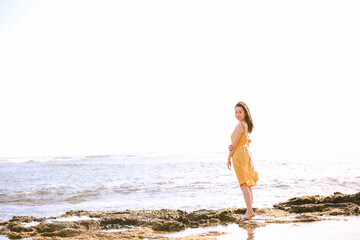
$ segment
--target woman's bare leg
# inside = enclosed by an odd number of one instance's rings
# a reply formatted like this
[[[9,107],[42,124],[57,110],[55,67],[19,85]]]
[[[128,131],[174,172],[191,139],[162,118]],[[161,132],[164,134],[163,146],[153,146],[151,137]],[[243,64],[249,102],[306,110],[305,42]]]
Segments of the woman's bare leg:
[[[249,216],[255,215],[255,214],[252,208],[252,190],[251,192],[249,188],[245,183],[241,185],[240,184],[241,189],[242,189],[245,201],[247,207],[246,211],[244,215],[248,217]]]
[[[253,204],[253,198],[252,187],[250,186],[248,186],[251,196],[251,204]]]

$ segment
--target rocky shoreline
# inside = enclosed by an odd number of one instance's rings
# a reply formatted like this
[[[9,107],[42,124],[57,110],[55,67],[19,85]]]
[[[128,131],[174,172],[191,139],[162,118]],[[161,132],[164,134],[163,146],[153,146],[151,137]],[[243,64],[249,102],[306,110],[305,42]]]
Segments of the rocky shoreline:
[[[216,239],[216,237],[228,233],[220,231],[212,231],[184,237],[170,237],[160,236],[161,233],[177,232],[190,228],[195,228],[225,224],[235,223],[236,217],[240,216],[245,213],[246,208],[226,208],[214,210],[204,209],[188,212],[179,209],[141,210],[109,211],[86,211],[82,210],[70,211],[57,217],[39,218],[31,216],[15,216],[7,221],[0,221],[0,235],[4,235],[10,239],[22,239],[27,238],[35,240],[58,239],[66,238],[70,240],[77,239],[158,239]],[[332,220],[334,216],[360,216],[360,192],[353,194],[343,194],[335,191],[333,195],[327,196],[318,195],[297,197],[273,205],[273,208],[253,208],[257,215],[252,219],[239,223],[239,227],[249,230],[265,226],[269,223],[288,223]]]

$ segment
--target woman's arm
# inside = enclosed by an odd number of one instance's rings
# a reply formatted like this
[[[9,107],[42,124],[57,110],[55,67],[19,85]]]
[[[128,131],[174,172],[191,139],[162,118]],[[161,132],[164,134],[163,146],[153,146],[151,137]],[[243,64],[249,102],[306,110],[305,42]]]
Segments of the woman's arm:
[[[233,141],[231,145],[233,146],[233,148],[230,152],[228,158],[229,161],[231,157],[235,151],[241,135],[244,129],[243,125],[240,122],[236,127],[235,135],[233,139]]]

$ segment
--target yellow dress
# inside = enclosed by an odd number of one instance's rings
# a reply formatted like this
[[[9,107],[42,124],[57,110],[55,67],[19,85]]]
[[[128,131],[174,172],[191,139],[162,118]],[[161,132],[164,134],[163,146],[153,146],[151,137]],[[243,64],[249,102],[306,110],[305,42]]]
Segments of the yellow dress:
[[[235,171],[238,181],[240,185],[245,183],[249,186],[256,186],[258,179],[258,172],[255,171],[253,162],[252,155],[248,148],[251,141],[248,136],[248,131],[247,127],[245,123],[241,122],[244,128],[244,130],[241,135],[237,146],[232,156],[232,160]],[[233,141],[235,134],[236,128],[231,135],[231,140]]]

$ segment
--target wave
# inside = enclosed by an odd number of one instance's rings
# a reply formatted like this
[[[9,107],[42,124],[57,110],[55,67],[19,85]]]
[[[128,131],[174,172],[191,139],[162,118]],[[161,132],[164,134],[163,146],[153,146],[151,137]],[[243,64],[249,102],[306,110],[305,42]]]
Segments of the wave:
[[[134,159],[155,159],[158,161],[168,161],[168,159],[172,159],[173,162],[181,161],[182,162],[187,159],[189,161],[193,161],[193,157],[201,161],[202,158],[205,162],[211,159],[216,159],[220,156],[226,155],[226,152],[215,152],[213,153],[148,153],[126,154],[114,154],[92,155],[82,155],[60,156],[48,156],[26,157],[16,157],[0,158],[0,164],[28,163],[47,162],[64,162],[94,160],[109,160]]]
[[[138,157],[138,155],[127,154],[123,154],[121,155],[92,155],[70,156],[55,156],[33,157],[16,157],[4,158],[0,158],[0,164],[19,163],[23,163],[42,162],[50,162],[73,161],[84,160],[105,159],[118,159],[131,158]]]

